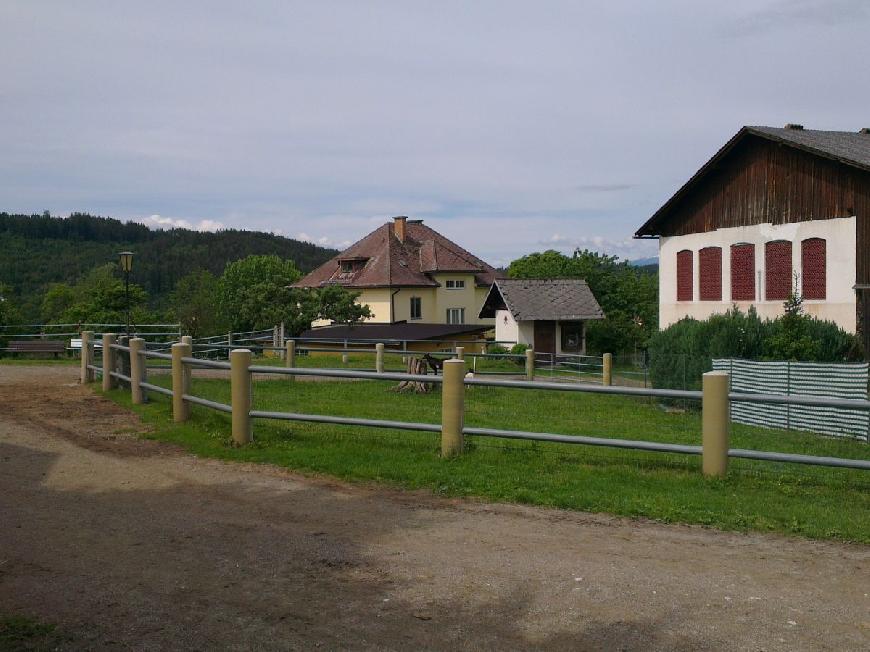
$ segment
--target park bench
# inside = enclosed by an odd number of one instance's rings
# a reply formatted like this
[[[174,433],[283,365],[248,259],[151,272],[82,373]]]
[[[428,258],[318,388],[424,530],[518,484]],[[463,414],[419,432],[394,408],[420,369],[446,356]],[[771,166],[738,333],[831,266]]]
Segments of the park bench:
[[[64,353],[66,349],[64,341],[55,340],[41,340],[37,339],[34,340],[10,341],[6,349],[9,352],[14,354],[23,353],[31,353],[35,354],[48,353],[54,354],[55,359],[60,353]]]

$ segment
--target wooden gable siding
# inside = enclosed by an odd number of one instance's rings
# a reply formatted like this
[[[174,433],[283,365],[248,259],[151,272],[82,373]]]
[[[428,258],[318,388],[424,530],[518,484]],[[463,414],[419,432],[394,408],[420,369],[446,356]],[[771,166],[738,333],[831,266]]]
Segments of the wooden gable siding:
[[[680,235],[769,222],[774,224],[852,216],[860,209],[870,207],[870,175],[857,169],[787,146],[750,135],[722,160],[719,165],[684,196],[661,222],[660,231],[661,235]]]
[[[791,147],[783,145],[755,136],[748,136],[723,158],[721,163],[675,204],[659,224],[660,235],[668,236],[710,231],[720,228],[747,226],[763,223],[781,224],[794,222],[857,216],[857,283],[870,283],[870,173]]]

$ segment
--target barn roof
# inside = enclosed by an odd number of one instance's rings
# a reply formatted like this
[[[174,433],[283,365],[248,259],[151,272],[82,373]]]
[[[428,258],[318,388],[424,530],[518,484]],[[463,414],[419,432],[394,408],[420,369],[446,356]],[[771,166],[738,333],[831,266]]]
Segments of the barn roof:
[[[298,281],[295,287],[320,287],[325,285],[336,284],[351,288],[386,287],[435,287],[440,284],[430,275],[436,273],[455,272],[474,273],[477,286],[488,287],[498,275],[495,269],[458,245],[424,224],[421,220],[407,220],[404,226],[404,238],[399,240],[395,222],[384,224]],[[351,272],[341,272],[341,261],[358,261]]]
[[[692,189],[702,181],[717,165],[726,156],[741,142],[749,137],[759,137],[772,141],[853,167],[870,172],[870,131],[863,129],[857,132],[811,130],[798,126],[790,125],[783,128],[760,126],[745,126],[733,137],[678,190],[635,234],[636,238],[657,237],[672,208]]]
[[[586,281],[579,279],[499,279],[494,282],[479,314],[480,318],[490,318],[495,316],[495,310],[506,308],[517,321],[536,320],[579,320],[604,319],[604,314]]]

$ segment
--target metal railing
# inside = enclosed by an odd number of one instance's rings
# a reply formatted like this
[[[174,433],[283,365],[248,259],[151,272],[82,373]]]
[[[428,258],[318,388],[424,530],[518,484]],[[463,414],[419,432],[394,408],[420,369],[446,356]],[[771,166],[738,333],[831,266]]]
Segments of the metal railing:
[[[114,388],[119,381],[129,383],[134,403],[144,402],[148,391],[171,397],[173,420],[180,422],[189,419],[191,404],[231,414],[233,440],[241,446],[252,441],[252,419],[270,419],[441,433],[442,453],[446,455],[462,454],[464,435],[631,449],[652,452],[701,455],[704,475],[721,477],[726,474],[728,457],[865,470],[870,470],[870,460],[829,457],[728,448],[730,402],[770,403],[866,410],[870,410],[870,401],[812,396],[729,393],[727,372],[704,373],[704,389],[700,391],[586,384],[494,379],[466,376],[465,360],[456,358],[445,360],[443,375],[413,374],[384,371],[382,367],[376,371],[251,365],[251,350],[235,349],[230,352],[230,362],[212,361],[193,357],[191,343],[173,343],[171,355],[147,350],[143,339],[135,338],[126,346],[116,343],[112,334],[104,334],[102,368],[92,364],[93,342],[88,334],[82,334],[86,352],[82,364],[82,382],[92,382],[99,372],[105,391]],[[469,386],[600,394],[702,401],[702,445],[693,445],[464,426],[464,389]],[[252,374],[285,376],[291,379],[304,376],[439,384],[442,388],[442,424],[424,423],[252,409]],[[208,368],[230,372],[231,403],[227,404],[196,396],[190,390],[192,368]],[[172,390],[147,382],[145,361],[149,358],[172,361]],[[116,351],[128,354],[130,373],[119,371]],[[535,359],[532,351],[526,357],[530,363]],[[296,345],[288,345],[289,354]]]

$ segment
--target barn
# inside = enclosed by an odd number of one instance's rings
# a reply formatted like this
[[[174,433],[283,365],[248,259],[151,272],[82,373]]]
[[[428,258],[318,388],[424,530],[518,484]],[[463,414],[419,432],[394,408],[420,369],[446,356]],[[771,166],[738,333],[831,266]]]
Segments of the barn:
[[[771,318],[783,313],[783,302],[793,290],[803,297],[806,314],[834,322],[849,332],[860,332],[867,347],[870,313],[870,128],[851,132],[811,130],[795,123],[780,127],[744,126],[661,207],[638,230],[634,237],[659,239],[660,328],[687,316],[703,319],[736,305],[744,311],[754,305],[760,316]]]

